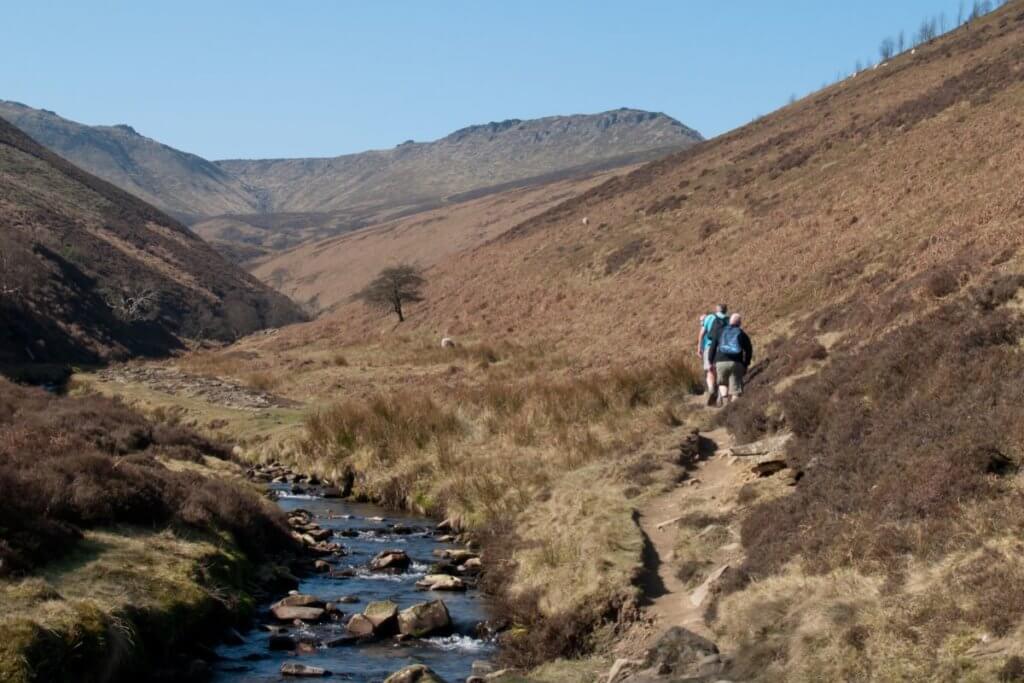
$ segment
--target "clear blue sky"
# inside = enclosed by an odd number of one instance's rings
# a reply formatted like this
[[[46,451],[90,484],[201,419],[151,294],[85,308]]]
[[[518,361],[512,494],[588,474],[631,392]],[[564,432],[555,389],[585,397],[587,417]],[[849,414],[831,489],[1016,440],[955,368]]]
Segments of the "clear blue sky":
[[[129,123],[144,135],[211,159],[238,157],[326,156],[392,146],[406,139],[431,140],[468,124],[562,113],[588,113],[625,106],[666,112],[710,137],[736,127],[851,70],[857,60],[875,59],[880,39],[903,28],[911,35],[925,16],[945,12],[948,24],[956,19],[958,0],[817,0],[763,1],[606,0],[394,1],[208,0],[202,1],[0,0],[0,99],[15,100],[90,124]]]

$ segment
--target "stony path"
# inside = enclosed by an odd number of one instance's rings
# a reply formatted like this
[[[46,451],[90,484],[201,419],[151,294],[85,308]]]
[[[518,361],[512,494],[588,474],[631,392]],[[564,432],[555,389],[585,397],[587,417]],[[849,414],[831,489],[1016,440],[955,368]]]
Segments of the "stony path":
[[[673,562],[677,527],[675,523],[662,524],[692,509],[727,515],[734,514],[736,493],[743,484],[750,479],[749,470],[722,452],[732,445],[732,440],[723,428],[701,435],[717,444],[717,451],[700,464],[691,476],[697,482],[682,486],[649,502],[640,512],[639,523],[649,542],[648,568],[656,573],[657,580],[653,582],[655,591],[648,594],[647,612],[653,619],[656,632],[674,625],[681,625],[698,634],[712,637],[703,620],[704,603],[696,604],[692,598],[695,591],[688,588],[676,575],[677,565]],[[710,558],[716,569],[730,564],[735,565],[741,560],[742,551],[737,543],[730,543],[716,549]]]
[[[295,407],[298,403],[224,379],[190,374],[172,366],[148,364],[115,366],[98,371],[96,375],[99,379],[116,384],[138,384],[169,395],[180,395],[201,399],[218,406],[248,410],[258,410],[276,407]]]

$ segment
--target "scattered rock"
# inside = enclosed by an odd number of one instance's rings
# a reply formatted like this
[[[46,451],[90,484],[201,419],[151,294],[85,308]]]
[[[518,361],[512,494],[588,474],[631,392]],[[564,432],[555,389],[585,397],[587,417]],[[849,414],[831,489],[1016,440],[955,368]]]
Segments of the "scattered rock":
[[[425,603],[418,603],[398,613],[398,626],[401,633],[420,638],[439,633],[444,633],[450,631],[452,625],[449,613],[443,601],[437,600]]]
[[[281,606],[272,607],[271,611],[275,618],[284,622],[292,622],[296,620],[304,622],[316,622],[322,619],[325,612],[324,608],[316,607],[302,607],[281,605]]]
[[[285,676],[308,677],[324,677],[332,674],[324,668],[295,663],[286,663],[281,665],[280,673]]]
[[[282,606],[307,607],[324,607],[325,602],[319,598],[308,594],[300,594],[293,592],[275,603],[271,607]]]
[[[463,564],[471,559],[478,558],[479,555],[469,550],[459,549],[445,549],[443,552],[444,559],[448,559],[458,564]]]
[[[371,569],[375,571],[391,570],[394,571],[404,571],[409,567],[411,560],[404,550],[385,550],[374,557],[370,564]]]
[[[321,573],[326,573],[331,571],[332,567],[329,563],[323,560],[318,559],[314,563],[314,571]]]
[[[405,667],[397,671],[386,678],[384,683],[445,683],[445,681],[427,666],[420,664]]]
[[[676,626],[667,630],[647,653],[644,664],[646,668],[655,670],[661,675],[671,675],[675,678],[691,674],[706,675],[711,672],[693,671],[702,665],[711,654],[717,659],[719,655],[718,647],[712,642],[682,627]]]
[[[345,595],[338,598],[335,602],[342,604],[354,604],[360,602],[360,597],[353,595]]]
[[[421,580],[416,583],[416,587],[421,590],[440,591],[465,591],[467,587],[464,581],[458,577],[446,574],[431,574],[426,576]]]
[[[398,605],[390,600],[369,602],[362,614],[353,615],[346,626],[347,631],[351,634],[360,637],[381,637],[394,634],[398,629],[398,620],[399,614]]]
[[[465,561],[458,569],[463,573],[473,575],[479,574],[482,570],[482,560],[478,557],[472,557]]]
[[[696,607],[701,606],[705,601],[710,593],[715,582],[729,569],[729,565],[723,565],[711,573],[700,586],[691,593],[690,598],[690,602]]]

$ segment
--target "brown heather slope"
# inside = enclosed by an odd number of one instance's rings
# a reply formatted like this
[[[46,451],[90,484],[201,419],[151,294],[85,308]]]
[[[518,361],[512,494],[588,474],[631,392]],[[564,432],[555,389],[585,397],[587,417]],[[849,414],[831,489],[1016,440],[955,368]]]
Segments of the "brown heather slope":
[[[0,278],[0,363],[34,361],[65,362],[95,362],[134,354],[157,355],[181,347],[181,337],[231,339],[259,329],[298,321],[302,316],[294,304],[230,264],[179,223],[141,201],[84,172],[45,149],[11,125],[0,120]],[[145,290],[153,291],[152,305],[137,315],[117,310],[116,304]]]
[[[346,302],[384,267],[400,262],[413,262],[422,267],[430,267],[447,257],[481,245],[505,232],[515,225],[593,187],[610,178],[630,171],[634,167],[625,167],[608,172],[509,190],[375,225],[342,236],[305,244],[249,265],[251,272],[267,284],[314,309],[325,310]]]
[[[723,136],[609,181],[521,224],[486,245],[443,259],[428,272],[427,298],[401,327],[351,303],[271,339],[246,341],[247,366],[287,358],[292,368],[277,390],[303,400],[346,399],[310,423],[309,438],[291,457],[329,472],[354,466],[367,490],[394,503],[506,522],[522,540],[512,585],[533,596],[562,634],[539,630],[575,653],[588,645],[564,610],[588,623],[595,603],[611,606],[609,614],[629,613],[615,589],[636,539],[622,517],[662,480],[659,454],[685,404],[657,383],[634,380],[623,404],[606,366],[663,359],[672,350],[692,348],[697,315],[723,299],[745,315],[759,351],[747,400],[717,415],[742,441],[782,428],[795,433],[786,458],[804,474],[795,488],[745,497],[741,509],[745,571],[761,579],[726,597],[706,616],[721,645],[737,653],[734,677],[741,680],[992,680],[1009,655],[1024,655],[1022,482],[1016,472],[1023,461],[1021,274],[1024,270],[1024,191],[1012,180],[1024,172],[1024,3],[1017,3]],[[445,331],[469,342],[463,355],[444,357],[433,346]],[[388,423],[414,430],[409,446],[388,442]],[[591,547],[605,527],[611,547]]]

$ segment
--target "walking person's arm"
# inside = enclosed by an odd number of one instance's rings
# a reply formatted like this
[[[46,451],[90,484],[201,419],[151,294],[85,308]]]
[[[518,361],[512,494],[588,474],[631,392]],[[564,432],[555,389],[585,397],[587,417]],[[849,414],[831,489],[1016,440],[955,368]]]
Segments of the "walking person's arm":
[[[753,353],[752,343],[748,335],[744,333],[741,340],[744,359],[744,365],[749,368],[752,363]]]

